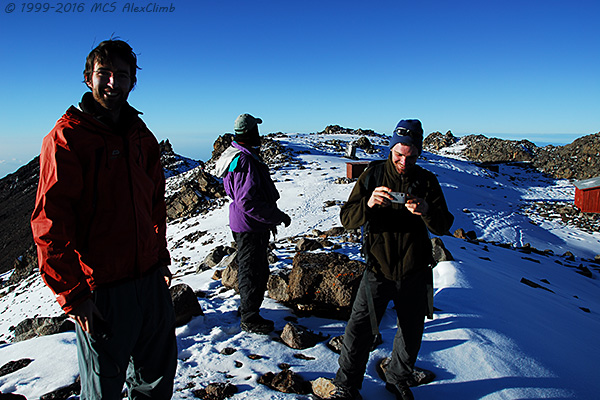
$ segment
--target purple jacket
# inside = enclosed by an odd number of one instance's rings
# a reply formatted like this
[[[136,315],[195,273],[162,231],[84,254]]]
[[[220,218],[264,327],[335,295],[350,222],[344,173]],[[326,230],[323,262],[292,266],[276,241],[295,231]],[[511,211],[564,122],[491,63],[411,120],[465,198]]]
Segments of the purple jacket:
[[[232,147],[239,151],[230,148],[229,154],[233,156],[223,181],[226,193],[232,200],[230,206],[229,221],[231,230],[235,232],[261,232],[268,231],[282,222],[285,215],[277,206],[276,202],[279,198],[279,194],[270,176],[268,166],[260,160],[258,156],[253,154],[246,148],[233,141]]]

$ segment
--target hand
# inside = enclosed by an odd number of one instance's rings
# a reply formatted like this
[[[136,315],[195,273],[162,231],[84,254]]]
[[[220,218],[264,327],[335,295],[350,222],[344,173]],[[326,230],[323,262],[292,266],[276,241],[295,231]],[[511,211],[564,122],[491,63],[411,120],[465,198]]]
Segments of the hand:
[[[383,207],[387,207],[391,205],[392,196],[388,193],[392,191],[389,187],[381,186],[376,188],[375,188],[371,195],[367,203],[369,208],[373,208],[375,205],[379,205]]]
[[[405,206],[410,212],[416,215],[422,216],[427,214],[429,209],[428,203],[424,199],[416,197],[417,196],[407,195],[408,197]]]
[[[82,303],[71,311],[67,315],[78,323],[83,330],[91,335],[94,334],[94,319],[104,321],[104,319],[95,304],[91,299],[87,299]]]
[[[162,266],[164,267],[160,267],[160,272],[164,277],[166,283],[169,288],[172,280],[172,274],[168,266]]]
[[[284,215],[282,219],[282,221],[285,227],[288,227],[291,223],[291,219],[288,215],[284,213]]]

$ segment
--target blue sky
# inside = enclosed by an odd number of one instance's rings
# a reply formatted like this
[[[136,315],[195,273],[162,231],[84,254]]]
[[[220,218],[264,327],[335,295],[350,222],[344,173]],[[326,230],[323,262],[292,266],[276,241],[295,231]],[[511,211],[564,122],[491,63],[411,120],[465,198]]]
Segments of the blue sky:
[[[400,118],[420,118],[426,133],[451,130],[457,136],[475,133],[511,139],[528,139],[538,143],[569,143],[575,138],[600,131],[600,31],[596,28],[600,15],[600,3],[594,0],[470,1],[380,1],[210,0],[136,1],[135,6],[157,5],[175,9],[171,12],[126,12],[129,2],[119,0],[107,3],[114,12],[90,12],[96,1],[82,0],[83,12],[27,12],[27,6],[16,2],[14,13],[7,12],[10,1],[0,0],[0,48],[3,83],[0,99],[0,178],[37,156],[43,138],[70,104],[76,104],[86,90],[82,75],[86,55],[97,43],[115,35],[129,42],[139,56],[138,85],[129,97],[131,105],[144,112],[143,118],[159,139],[169,138],[176,152],[193,158],[208,159],[214,138],[232,130],[236,115],[246,112],[264,119],[260,132],[319,132],[331,123],[389,134]],[[48,4],[56,7],[60,2],[49,0]]]

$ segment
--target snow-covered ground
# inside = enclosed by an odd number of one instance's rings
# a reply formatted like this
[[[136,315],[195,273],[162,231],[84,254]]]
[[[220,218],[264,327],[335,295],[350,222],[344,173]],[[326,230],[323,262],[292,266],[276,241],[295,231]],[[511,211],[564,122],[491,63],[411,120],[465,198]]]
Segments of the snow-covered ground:
[[[433,320],[426,321],[423,344],[417,365],[436,372],[435,382],[413,389],[416,399],[599,399],[600,333],[600,289],[598,268],[587,260],[600,253],[600,233],[589,234],[559,221],[527,216],[520,207],[530,201],[573,201],[574,187],[567,181],[553,181],[531,170],[513,166],[502,166],[497,174],[466,161],[425,153],[418,163],[437,174],[456,222],[452,229],[472,230],[487,243],[477,244],[446,236],[442,239],[456,260],[439,263],[434,270],[436,312]],[[263,336],[241,332],[236,314],[239,298],[232,290],[224,291],[219,281],[212,280],[213,269],[196,275],[195,269],[214,246],[231,243],[226,206],[207,214],[169,224],[168,233],[176,284],[183,282],[207,295],[199,299],[205,314],[177,330],[179,358],[174,399],[194,398],[192,391],[213,382],[231,382],[240,390],[232,399],[302,399],[306,396],[279,393],[257,383],[257,377],[267,372],[279,372],[278,364],[286,363],[306,380],[335,376],[338,356],[323,343],[300,352],[272,339],[278,335]],[[331,140],[351,140],[357,137],[342,135],[293,134],[277,139],[285,146],[295,149],[305,168],[291,164],[275,171],[273,176],[281,194],[280,207],[293,217],[291,226],[279,229],[276,254],[280,260],[272,269],[290,267],[294,247],[286,238],[339,226],[339,206],[324,207],[327,201],[345,202],[354,184],[334,184],[335,179],[346,175],[346,159],[326,145]],[[73,332],[0,345],[0,366],[10,361],[28,357],[35,361],[18,371],[0,378],[0,392],[17,392],[31,399],[73,382],[78,373]],[[37,277],[29,279],[0,299],[0,340],[10,341],[10,328],[27,317],[57,315],[61,312],[49,291]],[[371,355],[361,393],[365,399],[393,400],[374,371],[376,359],[389,355],[395,330],[394,312],[390,307],[380,326],[384,341]],[[264,316],[275,321],[276,330],[281,330],[291,317],[310,330],[333,336],[342,335],[345,322],[321,318],[294,316],[289,309],[267,298],[263,304]],[[359,246],[341,241],[343,254],[359,259]],[[552,250],[553,254],[526,254],[514,249],[526,245],[542,250]],[[357,156],[363,160],[382,158],[388,155],[382,145],[380,155],[367,155],[359,149]],[[593,280],[575,272],[580,264],[593,270]],[[546,287],[549,291],[522,284],[523,278]],[[230,356],[220,353],[226,346],[238,350]],[[562,257],[567,250],[575,254],[575,262]],[[491,243],[512,243],[512,250]],[[379,139],[370,138],[378,146]]]

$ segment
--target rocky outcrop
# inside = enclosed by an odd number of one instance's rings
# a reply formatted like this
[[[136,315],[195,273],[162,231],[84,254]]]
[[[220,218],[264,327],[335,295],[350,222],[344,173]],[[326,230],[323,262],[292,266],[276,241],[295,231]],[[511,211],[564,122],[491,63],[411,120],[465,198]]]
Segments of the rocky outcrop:
[[[167,215],[168,221],[192,216],[205,213],[222,204],[212,200],[222,199],[226,196],[223,184],[213,176],[205,171],[203,167],[198,167],[186,175],[185,179],[181,179],[179,183],[178,190],[166,197]]]
[[[600,176],[600,132],[595,134],[585,136],[577,139],[570,144],[563,146],[547,146],[537,149],[535,159],[533,164],[538,169],[556,178],[581,180]]]
[[[22,341],[36,337],[71,331],[75,330],[74,323],[68,319],[66,315],[55,317],[44,317],[28,318],[19,323],[14,330],[14,336],[15,334],[14,342]]]
[[[581,180],[600,176],[600,133],[585,136],[577,139],[571,143],[563,146],[555,146],[551,145],[539,147],[527,140],[507,140],[495,138],[489,138],[483,135],[470,135],[459,138],[454,137],[449,130],[445,135],[435,132],[427,136],[424,141],[424,149],[434,153],[453,152],[453,147],[463,157],[472,161],[490,163],[527,162],[540,171],[558,179],[566,179]]]
[[[528,140],[522,140],[518,141],[493,138],[488,138],[482,135],[469,135],[460,139],[460,144],[466,146],[462,153],[467,159],[484,162],[528,162],[533,160],[535,156],[536,145]]]
[[[362,274],[365,268],[365,264],[359,261],[351,260],[346,256],[337,252],[323,253],[300,252],[294,256],[292,269],[270,276],[268,287],[270,297],[283,303],[300,312],[307,312],[317,314],[325,314],[330,318],[346,319],[349,315],[353,299],[356,295]]]
[[[423,149],[433,152],[437,152],[444,148],[450,147],[457,143],[460,140],[454,136],[450,130],[444,135],[440,132],[434,132],[429,135],[424,139],[423,144]]]
[[[322,131],[318,134],[341,134],[350,135],[373,136],[382,136],[376,133],[372,130],[368,129],[364,130],[360,128],[356,129],[346,128],[342,127],[339,125],[329,125]]]
[[[21,257],[34,245],[30,225],[30,219],[33,211],[39,176],[39,156],[26,165],[20,168],[14,173],[0,179],[0,273],[4,273],[15,267],[15,261]]]
[[[166,178],[180,174],[203,165],[202,161],[198,161],[185,157],[181,156],[175,153],[168,139],[160,142],[159,145],[160,146],[161,162]]]

